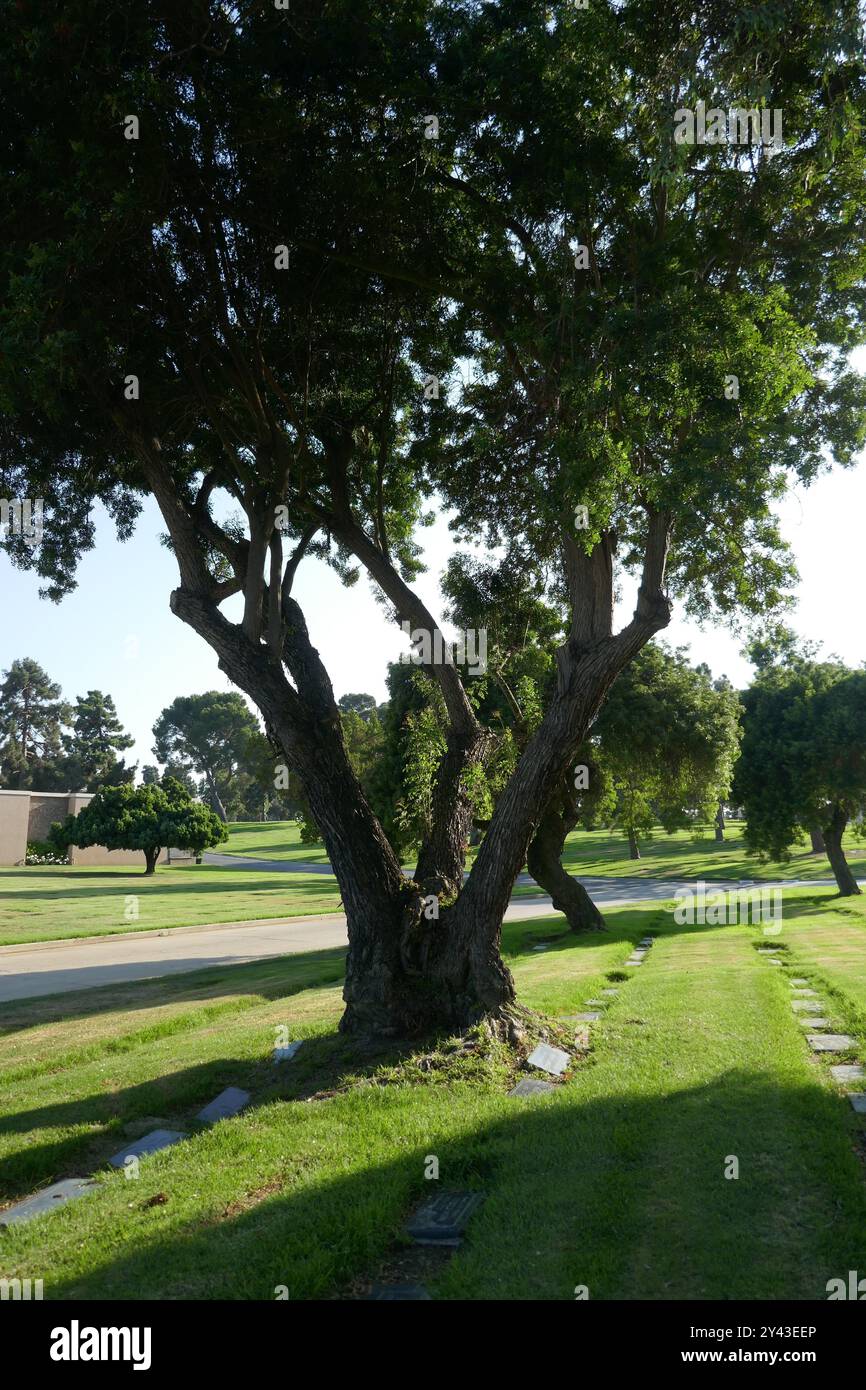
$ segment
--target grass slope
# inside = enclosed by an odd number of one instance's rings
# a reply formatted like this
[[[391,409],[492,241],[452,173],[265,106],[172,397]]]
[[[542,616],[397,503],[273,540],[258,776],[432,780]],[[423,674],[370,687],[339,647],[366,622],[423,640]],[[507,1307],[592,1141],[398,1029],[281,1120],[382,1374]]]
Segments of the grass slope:
[[[0,945],[168,928],[208,923],[287,917],[340,911],[340,897],[336,881],[329,876],[190,865],[160,866],[152,877],[124,869],[50,866],[0,870]],[[126,920],[131,898],[137,902],[138,920]]]
[[[826,1065],[811,1057],[790,1004],[789,974],[755,953],[760,927],[680,928],[657,907],[611,912],[605,933],[582,940],[562,936],[544,953],[531,949],[549,927],[537,921],[506,926],[504,944],[524,1002],[555,1014],[576,1011],[618,972],[627,977],[592,1033],[593,1051],[550,1096],[510,1101],[508,1059],[500,1049],[442,1050],[431,1060],[359,1056],[336,1033],[342,952],[330,951],[6,1006],[0,1016],[0,1185],[9,1199],[61,1177],[93,1171],[135,1135],[158,1125],[189,1130],[189,1141],[142,1162],[138,1180],[106,1172],[98,1192],[23,1227],[0,1233],[0,1274],[45,1278],[46,1298],[272,1298],[279,1284],[295,1299],[333,1296],[364,1283],[397,1245],[407,1212],[434,1186],[423,1178],[426,1155],[439,1157],[442,1186],[476,1186],[487,1195],[464,1246],[430,1284],[439,1298],[572,1299],[575,1285],[588,1284],[591,1298],[824,1298],[827,1279],[866,1265],[866,1186],[854,1144],[858,1119],[826,1079]],[[255,1099],[247,1114],[196,1134],[194,1112],[228,1083],[247,1087]],[[818,931],[829,954],[838,928],[866,933],[865,915],[833,927],[821,902],[795,917],[801,941]],[[295,1061],[275,1072],[268,1057],[279,1024],[308,1042]],[[659,938],[644,966],[621,973],[631,942],[650,928]],[[730,1155],[739,1158],[739,1179],[723,1177]]]

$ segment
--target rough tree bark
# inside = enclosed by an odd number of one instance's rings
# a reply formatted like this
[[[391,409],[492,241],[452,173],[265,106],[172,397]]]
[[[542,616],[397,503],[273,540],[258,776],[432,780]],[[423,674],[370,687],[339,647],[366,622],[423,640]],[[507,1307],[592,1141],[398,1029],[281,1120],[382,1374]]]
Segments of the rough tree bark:
[[[604,918],[583,885],[563,868],[561,858],[566,838],[577,823],[578,811],[567,778],[561,792],[548,806],[540,820],[527,851],[527,867],[533,878],[551,897],[553,907],[564,913],[571,931],[576,932],[604,929]]]
[[[442,906],[425,885],[407,881],[351,767],[331,684],[290,590],[303,539],[282,572],[282,543],[276,530],[268,541],[270,582],[262,577],[262,521],[251,522],[251,541],[234,541],[213,524],[198,500],[191,504],[175,487],[154,446],[139,441],[142,465],[169,529],[182,583],[171,598],[172,611],[201,635],[218,655],[220,667],[261,709],[270,740],[300,778],[341,888],[350,936],[341,1030],[360,1035],[401,1036],[437,1028],[458,1029],[490,1016],[509,1029],[513,1026],[514,983],[500,955],[501,921],[540,815],[568,768],[616,675],[669,619],[670,608],[662,587],[670,521],[650,516],[642,582],[633,621],[617,635],[612,633],[614,536],[605,536],[587,556],[567,534],[562,545],[573,620],[568,638],[557,654],[557,681],[551,703],[499,801],[470,878],[452,906]],[[434,621],[392,568],[383,549],[370,543],[352,520],[344,499],[344,477],[334,476],[335,517],[319,518],[355,553],[401,612],[433,633]],[[437,880],[459,891],[469,820],[460,779],[443,768],[441,816],[464,827],[459,835],[438,830],[441,847],[428,858]],[[484,741],[453,662],[436,669],[451,721],[453,744],[466,758],[481,756]],[[234,572],[234,580],[216,580],[208,569],[203,539],[223,551]],[[223,598],[243,592],[243,623],[231,624],[218,608]],[[278,492],[256,502],[264,518],[281,496]]]
[[[847,823],[847,814],[838,806],[833,808],[831,819],[824,827],[823,832],[827,855],[841,896],[861,895],[861,890],[847,862],[842,845],[842,839]]]
[[[724,805],[720,802],[718,806],[714,824],[715,824],[715,843],[724,843],[724,832],[725,826],[724,809]]]
[[[820,828],[811,827],[809,831],[811,844],[810,854],[822,854],[826,852],[826,846]]]
[[[146,867],[144,872],[146,877],[154,874],[157,861],[162,847],[156,847],[150,848],[144,850]]]
[[[662,590],[671,520],[660,513],[649,517],[642,579],[633,620],[618,634],[612,634],[614,536],[606,535],[587,556],[567,534],[564,538],[564,562],[572,614],[570,634],[557,655],[557,677],[550,703],[540,724],[520,758],[513,775],[499,799],[466,886],[448,916],[456,928],[451,941],[459,941],[471,960],[481,962],[493,947],[498,958],[501,923],[517,873],[526,858],[528,846],[543,811],[574,758],[616,676],[655,633],[670,621],[670,602]]]
[[[631,860],[637,860],[641,859],[641,855],[636,834],[633,828],[629,827],[628,832],[629,855]]]

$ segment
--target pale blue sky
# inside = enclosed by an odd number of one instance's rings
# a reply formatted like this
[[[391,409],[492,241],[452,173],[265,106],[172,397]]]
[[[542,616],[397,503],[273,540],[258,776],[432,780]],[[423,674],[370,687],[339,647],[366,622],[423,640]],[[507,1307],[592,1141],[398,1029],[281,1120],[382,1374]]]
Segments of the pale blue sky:
[[[120,545],[106,516],[99,517],[96,548],[81,563],[78,589],[58,606],[39,599],[37,576],[15,570],[0,552],[0,592],[3,598],[0,632],[0,670],[19,657],[33,656],[61,686],[67,699],[95,687],[113,695],[122,723],[137,739],[128,759],[153,762],[151,728],[158,715],[177,695],[231,688],[208,645],[169,612],[168,598],[177,581],[173,557],[157,541],[164,527],[154,504],[147,505],[130,542]],[[862,620],[866,501],[866,460],[852,471],[834,470],[809,489],[790,492],[780,509],[783,532],[793,547],[801,574],[792,624],[802,635],[823,643],[824,654],[835,653],[853,667],[866,662],[866,631]],[[348,591],[325,565],[315,560],[302,565],[295,590],[338,693],[365,691],[384,699],[386,664],[407,647],[400,629],[389,626],[364,577]],[[692,661],[706,661],[716,675],[725,674],[738,686],[747,683],[751,670],[738,653],[742,642],[720,627],[703,632],[678,614],[663,638],[674,645],[690,644]],[[444,519],[421,535],[430,570],[418,586],[435,613],[441,612],[438,579],[453,545]],[[626,619],[633,604],[633,587],[627,583],[620,618]],[[237,617],[237,599],[225,607],[229,617]]]

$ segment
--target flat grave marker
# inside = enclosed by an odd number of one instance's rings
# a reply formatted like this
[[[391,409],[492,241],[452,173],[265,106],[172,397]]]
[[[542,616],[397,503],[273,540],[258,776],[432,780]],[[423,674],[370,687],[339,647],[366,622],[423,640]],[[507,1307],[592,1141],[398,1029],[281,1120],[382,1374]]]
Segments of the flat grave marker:
[[[849,1097],[852,1107],[857,1113],[866,1115],[866,1093],[851,1093]]]
[[[416,1243],[435,1245],[459,1245],[469,1220],[484,1200],[484,1194],[471,1191],[442,1192],[425,1201],[407,1223],[406,1232]]]
[[[846,1034],[817,1034],[806,1036],[811,1047],[817,1052],[842,1052],[855,1047],[855,1040]]]
[[[822,1029],[831,1027],[830,1020],[820,1016],[810,1015],[809,1017],[800,1019],[799,1021],[802,1027],[807,1028],[813,1027]]]
[[[236,1087],[228,1087],[198,1113],[197,1120],[206,1124],[213,1124],[222,1119],[234,1117],[247,1106],[251,1098],[250,1093]]]
[[[571,1059],[568,1053],[560,1049],[541,1042],[527,1058],[527,1064],[536,1067],[553,1075],[561,1075],[569,1066]]]
[[[539,1094],[553,1091],[557,1088],[550,1082],[533,1078],[522,1078],[508,1093],[508,1097],[515,1097]]]
[[[71,1178],[57,1182],[0,1213],[0,1228],[23,1223],[52,1210],[93,1190],[99,1184],[93,1179]]]
[[[302,1039],[289,1044],[284,1047],[275,1047],[273,1053],[273,1058],[275,1064],[291,1060],[295,1056],[302,1045]]]
[[[123,1168],[127,1158],[132,1157],[140,1158],[159,1151],[172,1145],[187,1137],[186,1133],[162,1129],[158,1129],[136,1141],[110,1158],[108,1162],[114,1167]]]
[[[866,1076],[866,1071],[861,1064],[838,1064],[830,1067],[830,1074],[837,1083],[843,1085],[863,1080]]]

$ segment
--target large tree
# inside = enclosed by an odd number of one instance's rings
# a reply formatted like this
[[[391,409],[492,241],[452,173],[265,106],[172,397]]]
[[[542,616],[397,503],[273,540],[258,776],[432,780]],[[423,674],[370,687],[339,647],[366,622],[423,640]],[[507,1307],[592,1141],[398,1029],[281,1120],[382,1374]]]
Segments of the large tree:
[[[70,706],[61,699],[61,687],[51,679],[39,663],[29,657],[13,661],[0,682],[0,773],[4,785],[14,789],[55,790],[62,747],[62,727],[71,716]]]
[[[224,823],[228,820],[224,802],[232,788],[232,783],[247,756],[249,740],[259,734],[258,724],[243,698],[235,692],[208,691],[200,695],[178,696],[160,715],[153,727],[155,756],[164,764],[176,763],[203,776],[205,794],[212,808]]]
[[[64,773],[68,787],[73,790],[84,787],[94,791],[99,785],[133,780],[135,767],[127,768],[117,754],[133,746],[134,739],[125,732],[119,720],[113,698],[98,690],[89,690],[85,696],[78,696],[70,714],[71,732],[64,737],[65,758]]]
[[[793,844],[802,843],[803,829],[819,830],[841,896],[861,893],[844,854],[842,839],[848,823],[861,818],[866,804],[866,672],[848,670],[838,662],[818,662],[807,656],[789,657],[784,665],[765,664],[743,696],[743,742],[736,775],[737,795],[742,801],[746,817],[745,841],[749,849],[764,859],[788,861]]]
[[[633,0],[614,6],[456,0],[294,0],[290,12],[149,1],[114,13],[90,0],[69,0],[60,26],[53,12],[10,14],[0,66],[7,121],[3,192],[0,492],[44,498],[47,518],[42,546],[5,541],[17,563],[38,569],[54,599],[70,589],[98,498],[128,535],[143,494],[156,497],[179,569],[170,607],[214,648],[225,673],[262,711],[268,735],[302,783],[340,883],[350,929],[343,1029],[385,1033],[513,1016],[513,982],[498,953],[502,915],[535,827],[618,674],[668,619],[676,594],[699,613],[765,609],[777,602],[791,573],[770,512],[789,475],[807,482],[831,459],[847,464],[863,439],[863,385],[845,370],[845,351],[863,339],[863,75],[856,4],[793,0],[769,12]],[[409,885],[350,764],[332,688],[292,589],[298,566],[311,554],[330,560],[349,583],[364,568],[394,618],[435,636],[437,621],[412,584],[420,563],[412,535],[433,490],[453,509],[458,531],[519,542],[557,577],[568,611],[546,710],[501,794],[466,887],[461,868],[472,809],[464,781],[487,745],[455,663],[430,661],[449,718],[428,833]],[[784,146],[676,143],[676,110],[701,101],[784,111]],[[615,566],[638,573],[635,616],[613,631]],[[422,908],[430,884],[457,899],[432,922]],[[475,370],[459,392],[455,364],[470,358]],[[222,610],[239,595],[239,621]]]
[[[708,824],[729,792],[740,739],[738,695],[727,682],[713,682],[707,666],[689,664],[684,648],[672,651],[660,643],[649,643],[622,674],[606,702],[593,731],[600,744],[600,757],[616,792],[616,806],[610,823],[622,827],[628,838],[631,858],[640,859],[639,843],[659,822],[668,833],[692,824]]]
[[[135,788],[127,784],[101,788],[81,811],[52,826],[51,837],[55,845],[64,849],[70,844],[82,847],[101,845],[111,850],[141,850],[145,857],[145,875],[153,876],[161,849],[166,847],[190,850],[198,856],[207,848],[220,843],[228,838],[225,828],[213,812],[192,798],[178,780],[164,777],[159,785],[145,785]]]

